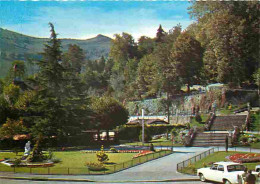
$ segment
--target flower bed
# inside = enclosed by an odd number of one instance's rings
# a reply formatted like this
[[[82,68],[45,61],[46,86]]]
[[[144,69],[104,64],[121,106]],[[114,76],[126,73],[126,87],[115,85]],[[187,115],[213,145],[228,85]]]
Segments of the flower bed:
[[[227,157],[226,158],[231,161],[241,163],[255,162],[259,162],[260,160],[260,154],[250,153],[236,153],[238,154],[234,154]]]
[[[141,156],[142,156],[153,153],[153,151],[148,150],[144,150],[134,156],[133,157],[133,158],[137,158]]]
[[[118,153],[139,153],[143,151],[144,150],[117,150]],[[96,153],[100,151],[88,150],[90,151],[85,151],[85,153]],[[112,151],[103,151],[106,153],[115,153]]]

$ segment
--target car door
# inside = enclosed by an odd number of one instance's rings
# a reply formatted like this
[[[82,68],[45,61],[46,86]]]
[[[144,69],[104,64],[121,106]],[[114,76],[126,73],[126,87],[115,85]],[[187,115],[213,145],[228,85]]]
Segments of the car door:
[[[218,166],[218,164],[213,164],[209,170],[206,177],[206,174],[205,177],[209,180],[216,181],[216,173]]]
[[[223,182],[224,170],[224,166],[222,165],[218,165],[218,167],[216,173],[216,180],[215,181],[219,182]]]

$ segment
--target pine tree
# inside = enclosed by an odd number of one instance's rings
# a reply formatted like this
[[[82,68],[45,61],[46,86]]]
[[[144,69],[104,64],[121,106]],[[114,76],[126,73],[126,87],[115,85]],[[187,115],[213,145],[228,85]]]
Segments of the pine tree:
[[[160,24],[156,34],[156,42],[163,42],[163,40],[165,36],[165,32],[162,28],[161,24]]]

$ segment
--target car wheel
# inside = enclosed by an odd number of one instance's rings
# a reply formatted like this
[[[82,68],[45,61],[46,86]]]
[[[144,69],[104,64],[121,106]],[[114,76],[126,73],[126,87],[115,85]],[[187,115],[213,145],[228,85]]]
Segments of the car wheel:
[[[201,181],[204,182],[206,181],[206,179],[202,173],[200,173],[199,176]]]
[[[226,184],[230,184],[232,183],[228,180],[224,180],[224,182],[222,183]]]

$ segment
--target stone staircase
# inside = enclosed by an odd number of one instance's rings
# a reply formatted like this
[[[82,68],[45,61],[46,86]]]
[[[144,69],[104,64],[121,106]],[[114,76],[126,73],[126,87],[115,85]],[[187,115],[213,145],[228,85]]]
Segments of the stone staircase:
[[[193,140],[192,145],[193,146],[197,147],[208,146],[225,146],[225,139],[227,135],[228,137],[228,133],[211,133],[199,132],[199,134],[198,132]],[[231,146],[231,139],[229,136],[229,146]]]
[[[228,116],[216,116],[210,128],[210,131],[233,131],[235,126],[239,127],[241,131],[242,125],[245,125],[247,115],[230,115]]]
[[[228,137],[228,131],[233,131],[235,126],[239,127],[241,131],[242,125],[246,125],[246,120],[247,116],[245,115],[229,115],[227,116],[215,116],[209,130],[209,132],[198,131],[196,135],[192,141],[192,146],[196,146],[200,147],[205,146],[225,146],[225,139],[227,135]],[[231,146],[231,138],[229,135],[229,146]]]

